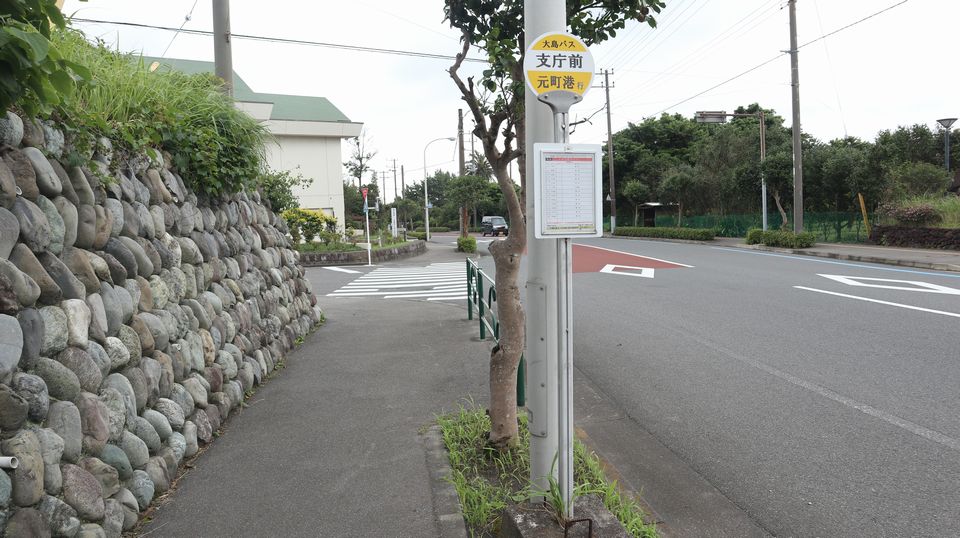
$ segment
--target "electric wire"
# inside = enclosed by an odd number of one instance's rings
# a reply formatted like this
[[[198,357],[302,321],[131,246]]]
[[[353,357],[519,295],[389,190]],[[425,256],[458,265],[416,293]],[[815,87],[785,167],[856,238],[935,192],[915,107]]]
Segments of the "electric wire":
[[[827,40],[823,40],[823,46],[828,66],[830,72],[838,110],[838,114],[842,125],[845,139],[848,135],[846,124],[836,75],[827,43]],[[824,31],[818,3],[818,1],[814,0],[814,8],[821,33]]]
[[[448,60],[454,60],[456,56],[405,50],[381,48],[286,38],[246,34],[230,33],[231,38],[238,39],[256,41],[322,47],[359,52],[386,54],[420,58]],[[121,21],[115,21],[79,18],[73,18],[72,21],[93,24],[104,24],[178,32],[191,35],[213,36],[213,32],[205,30],[178,29],[178,28]],[[466,57],[464,62],[489,63],[484,59]]]
[[[763,67],[791,53],[787,51],[782,53],[721,82],[694,95],[684,99],[651,115],[646,116],[647,118],[657,116],[714,90]],[[857,25],[895,8],[908,2],[910,0],[901,0],[901,1],[891,5],[883,9],[814,39],[797,46],[798,50]]]
[[[649,41],[647,44],[639,48],[635,52],[635,56],[624,65],[628,67],[640,64],[665,43],[678,31],[697,16],[703,7],[702,3],[690,16],[682,20],[677,24],[670,27],[668,33],[663,34],[661,39]],[[704,0],[695,0],[694,3],[689,4],[683,12],[678,13],[678,18],[682,16],[687,10],[697,5],[697,1],[706,1]],[[646,50],[646,54],[640,54]],[[651,45],[654,47],[647,50]]]
[[[613,50],[609,59],[604,61],[612,65],[629,57],[629,53],[635,45],[639,45],[650,39],[656,34],[655,30],[662,28],[670,23],[674,19],[673,13],[689,0],[678,0],[677,4],[672,7],[674,11],[669,10],[663,21],[659,21],[657,27],[650,29],[654,31],[638,33],[639,29],[649,26],[645,23],[638,22],[629,30],[621,36],[621,40],[616,44],[613,45]]]
[[[167,46],[159,57],[164,58],[166,54],[172,45],[176,38],[183,29],[186,24],[192,19],[192,14],[197,4],[198,0],[194,0],[193,4],[189,11],[185,17],[183,22],[176,32],[174,34]]]
[[[776,11],[770,11],[779,7],[779,0],[764,0],[759,7],[728,27],[695,50],[684,56],[672,66],[674,73],[661,73],[633,88],[631,93],[620,97],[621,100],[628,99],[670,76],[680,76],[685,74],[688,68],[703,62],[706,59],[698,54],[709,47],[715,50],[722,44],[733,38],[741,38],[763,23],[772,16],[776,15]],[[748,29],[737,28],[740,26],[745,27],[752,24]]]

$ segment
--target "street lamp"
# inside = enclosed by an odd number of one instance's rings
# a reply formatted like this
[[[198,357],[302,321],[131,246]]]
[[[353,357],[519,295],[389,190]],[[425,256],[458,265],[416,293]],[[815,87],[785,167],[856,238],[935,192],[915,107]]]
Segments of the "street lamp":
[[[453,137],[442,137],[429,141],[425,146],[423,154],[424,192],[425,227],[426,233],[426,240],[430,241],[429,211],[430,205],[428,195],[427,166],[426,155],[427,149],[432,143],[443,140],[452,141],[457,140]]]
[[[760,136],[760,149],[762,205],[762,228],[765,232],[768,228],[767,205],[767,187],[765,178],[762,169],[766,154],[766,137],[765,116],[762,109],[756,113],[739,113],[728,114],[724,111],[700,111],[696,112],[695,118],[698,123],[725,123],[727,117],[756,117],[759,119]]]
[[[945,167],[948,172],[950,171],[950,128],[958,118],[944,118],[936,121],[944,128],[945,148]]]

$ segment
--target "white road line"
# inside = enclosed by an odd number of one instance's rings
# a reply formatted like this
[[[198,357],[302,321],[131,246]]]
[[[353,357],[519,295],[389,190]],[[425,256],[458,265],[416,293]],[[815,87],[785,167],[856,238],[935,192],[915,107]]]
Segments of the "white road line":
[[[909,305],[863,297],[807,287],[801,286],[793,286],[794,288],[814,292],[842,297],[869,302],[897,307],[907,309],[960,318],[960,313],[956,313],[930,309]]]
[[[338,267],[327,266],[322,268],[333,271],[348,273],[354,274],[358,274],[362,273],[361,271],[357,271],[355,270]]]
[[[428,297],[427,300],[430,301],[437,301],[460,300],[466,300],[468,295],[460,295],[462,296],[442,297]]]
[[[855,286],[907,291],[944,294],[955,295],[960,295],[960,289],[952,288],[936,284],[919,281],[915,281],[892,279],[886,279],[867,277],[859,277],[839,275],[821,274],[817,275],[848,285]],[[872,284],[868,282],[877,282],[903,284],[909,284],[909,286],[894,286],[879,284]]]
[[[688,332],[683,332],[684,336],[692,339],[707,347],[715,349],[733,359],[758,369],[791,384],[814,393],[845,406],[886,422],[928,440],[955,450],[960,451],[960,440],[949,436],[865,404],[821,386],[804,380],[795,376],[722,347],[708,340],[699,337]],[[680,329],[674,329],[679,333]]]
[[[586,244],[577,243],[574,245],[578,246],[597,249],[622,254],[639,257],[662,262],[664,263],[668,263],[687,268],[694,268],[694,266],[648,256],[640,254],[633,253]]]
[[[413,290],[405,291],[383,292],[379,291],[364,291],[336,292],[326,295],[329,297],[353,297],[376,296],[382,296],[386,298],[397,297],[419,297],[442,296],[454,293],[462,293],[466,291],[466,288],[458,290],[427,290],[417,291]]]
[[[414,282],[403,284],[378,284],[374,286],[366,283],[349,283],[341,289],[362,288],[378,288],[382,289],[397,288],[420,288],[434,284],[449,284],[462,281],[464,286],[466,286],[466,278],[457,278],[459,279],[443,280],[434,280],[427,282]]]

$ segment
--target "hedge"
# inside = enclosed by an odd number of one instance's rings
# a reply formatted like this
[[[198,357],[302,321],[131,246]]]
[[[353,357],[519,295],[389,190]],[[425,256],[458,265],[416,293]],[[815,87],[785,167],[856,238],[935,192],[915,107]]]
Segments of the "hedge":
[[[778,247],[795,249],[808,248],[814,245],[816,241],[816,237],[813,233],[805,232],[799,234],[789,231],[752,229],[747,232],[746,241],[747,244],[761,244],[771,247]]]
[[[470,236],[465,237],[457,237],[457,251],[468,253],[472,253],[476,252],[477,248],[477,243],[476,238]]]
[[[430,230],[432,234],[433,233],[449,232],[451,230],[449,227],[439,226],[431,226]],[[413,231],[418,232],[425,233],[426,229],[422,227],[418,227]]]
[[[712,229],[684,228],[652,227],[616,227],[614,236],[643,237],[705,241],[710,241],[714,239],[716,232]]]
[[[872,243],[890,246],[955,250],[960,250],[960,228],[939,228],[896,226],[881,226],[872,227],[870,238]]]
[[[407,232],[407,237],[410,238],[421,240],[425,240],[426,238],[426,234],[427,233],[423,232],[411,231],[413,232]]]

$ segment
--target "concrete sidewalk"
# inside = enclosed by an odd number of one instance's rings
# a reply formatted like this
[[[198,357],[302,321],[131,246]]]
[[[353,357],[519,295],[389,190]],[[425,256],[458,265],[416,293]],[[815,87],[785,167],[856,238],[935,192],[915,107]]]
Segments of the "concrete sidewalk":
[[[249,407],[231,417],[222,436],[201,456],[145,530],[155,536],[288,536],[293,537],[448,536],[450,522],[462,527],[462,521],[435,510],[435,458],[426,450],[423,432],[436,414],[454,409],[464,398],[473,397],[479,405],[486,405],[487,361],[490,343],[477,341],[477,322],[467,322],[465,306],[420,301],[324,297],[327,274],[337,274],[318,267],[306,270],[329,321],[287,357],[286,366],[248,401]],[[427,254],[397,264],[424,265],[438,261],[463,260],[463,256],[438,245]]]
[[[808,249],[786,249],[766,247],[759,245],[746,245],[742,238],[716,238],[711,245],[760,250],[868,263],[875,263],[944,271],[960,271],[960,251],[939,250],[854,244],[818,243]]]

